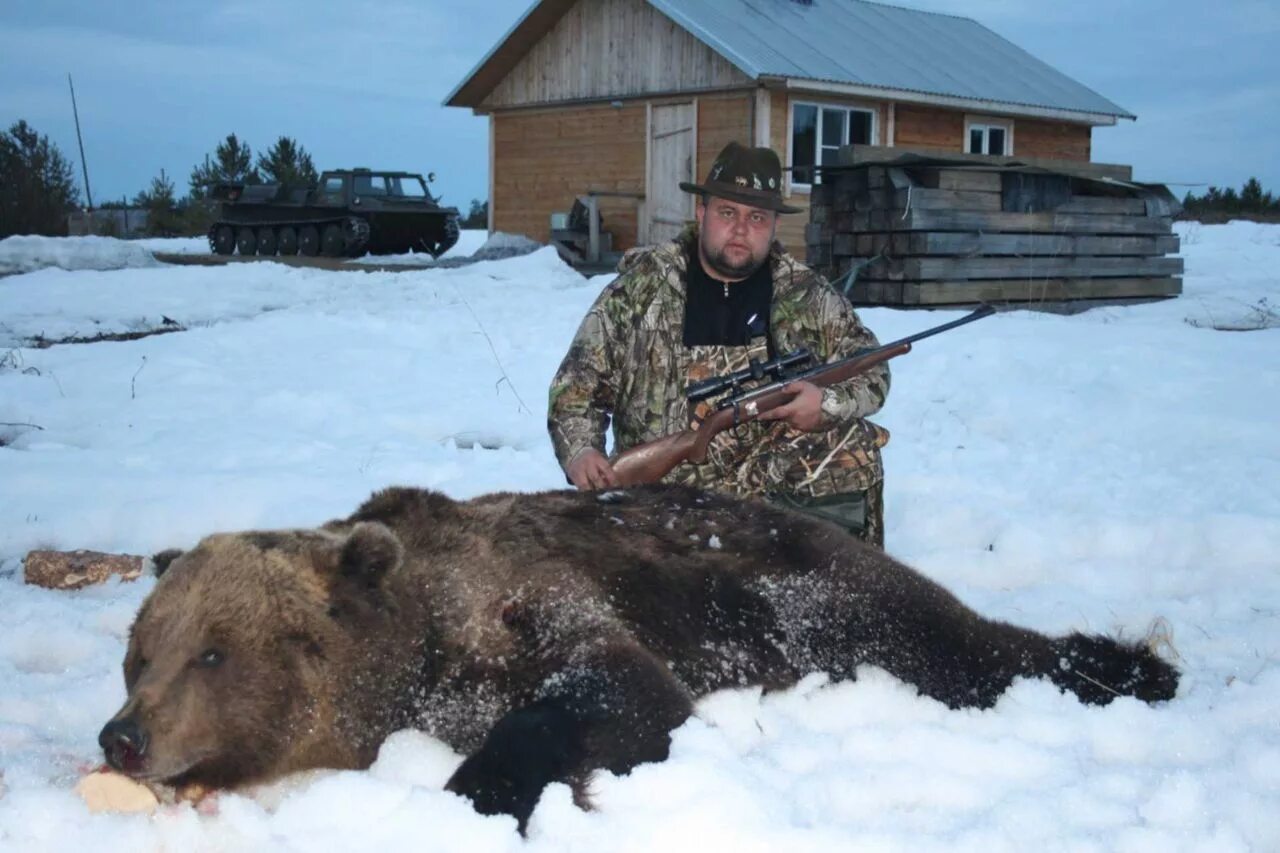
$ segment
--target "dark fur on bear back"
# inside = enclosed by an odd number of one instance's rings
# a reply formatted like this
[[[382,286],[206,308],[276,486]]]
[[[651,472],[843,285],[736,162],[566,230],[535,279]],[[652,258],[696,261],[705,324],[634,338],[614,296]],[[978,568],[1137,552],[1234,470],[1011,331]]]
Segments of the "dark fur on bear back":
[[[1065,666],[1061,646],[1036,633],[978,616],[939,585],[827,523],[766,505],[675,486],[651,486],[623,491],[491,494],[464,503],[417,489],[390,489],[377,493],[346,521],[378,521],[395,531],[411,554],[424,554],[442,577],[435,583],[467,589],[458,599],[468,617],[501,623],[528,643],[558,642],[577,631],[622,631],[663,660],[694,696],[729,686],[787,686],[808,672],[827,671],[835,679],[852,677],[858,664],[875,664],[951,706],[990,706],[1016,675],[1048,675],[1079,694],[1079,681]],[[1170,698],[1177,677],[1162,677],[1144,699]],[[469,571],[465,555],[483,549],[482,564]],[[461,556],[460,565],[440,558],[452,552]]]

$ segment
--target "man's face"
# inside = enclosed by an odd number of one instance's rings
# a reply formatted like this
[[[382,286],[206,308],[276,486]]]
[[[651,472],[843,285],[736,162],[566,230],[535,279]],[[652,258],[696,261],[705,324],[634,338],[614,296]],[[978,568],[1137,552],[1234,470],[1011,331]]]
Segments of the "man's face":
[[[772,211],[711,196],[705,202],[698,200],[696,215],[699,227],[699,250],[704,267],[713,274],[728,281],[738,281],[747,278],[765,262],[774,237],[778,214]]]

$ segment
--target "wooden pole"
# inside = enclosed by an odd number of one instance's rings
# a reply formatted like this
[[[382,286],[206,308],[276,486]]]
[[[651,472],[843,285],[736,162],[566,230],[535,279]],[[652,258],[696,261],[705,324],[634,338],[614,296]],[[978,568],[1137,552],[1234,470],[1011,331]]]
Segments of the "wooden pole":
[[[87,170],[87,164],[84,153],[78,114],[71,75],[68,72],[68,79],[73,107],[77,137],[83,170],[88,211],[92,213],[93,207],[92,199]]]

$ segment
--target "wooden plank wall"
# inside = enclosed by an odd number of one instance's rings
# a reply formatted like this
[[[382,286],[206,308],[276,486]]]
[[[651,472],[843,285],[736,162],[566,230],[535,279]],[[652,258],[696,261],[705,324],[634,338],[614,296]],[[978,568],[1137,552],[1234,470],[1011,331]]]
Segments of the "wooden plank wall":
[[[752,117],[753,95],[750,91],[728,95],[698,98],[697,160],[694,170],[695,180],[700,183],[704,180],[717,154],[732,140],[750,146],[752,142]]]
[[[931,150],[957,152],[963,151],[965,116],[963,112],[933,107],[899,103],[896,108],[895,136],[894,147],[922,150]],[[1016,145],[1022,122],[1017,121],[1014,132]]]
[[[720,89],[751,84],[750,78],[721,56],[643,0],[580,0],[529,51],[481,103],[481,110],[598,98],[646,96],[654,93]]]
[[[552,211],[567,211],[576,196],[589,188],[643,193],[645,188],[646,149],[645,101],[633,99],[618,109],[605,102],[530,110],[502,110],[494,113],[493,228],[545,242],[549,237],[549,216]],[[690,95],[683,100],[697,98],[698,131],[695,178],[702,181],[719,150],[731,140],[752,141],[753,91]],[[964,112],[899,104],[895,108],[895,148],[962,151]],[[1065,123],[1015,119],[1015,150],[1021,155],[1087,161],[1090,151],[1090,128]],[[770,94],[770,133],[772,146],[789,166],[789,112],[792,99],[863,106],[868,102],[773,90]],[[614,248],[625,249],[637,243],[639,228],[635,203],[622,199],[601,199],[602,218],[614,236]],[[802,213],[781,216],[777,237],[796,257],[804,257],[810,197],[807,192],[788,192],[784,197]],[[889,105],[879,104],[879,140],[885,142]]]
[[[549,216],[554,211],[569,211],[575,197],[589,189],[596,189],[644,193],[645,186],[646,110],[643,102],[634,102],[617,109],[606,104],[533,111],[508,111],[494,114],[493,229],[522,235],[546,243],[549,239]],[[635,203],[627,199],[601,198],[601,217],[614,236],[615,248],[635,245],[638,229]]]
[[[1031,119],[1016,119],[1014,137],[1014,155],[1022,157],[1035,157],[1066,160],[1091,161],[1091,126]]]
[[[922,150],[961,152],[965,150],[965,112],[934,107],[898,103],[896,111],[894,147]],[[1019,117],[1004,117],[1013,127],[1013,155],[1021,157],[1034,157],[1088,162],[1091,158],[1091,127],[1087,125]]]
[[[803,258],[805,243],[805,226],[808,221],[809,197],[807,193],[789,192],[789,182],[784,182],[788,189],[784,196],[787,203],[802,209],[800,213],[781,215],[776,237],[788,251],[799,258]],[[777,152],[785,167],[791,165],[789,132],[790,122],[790,96],[787,91],[771,91],[770,120],[771,147]]]

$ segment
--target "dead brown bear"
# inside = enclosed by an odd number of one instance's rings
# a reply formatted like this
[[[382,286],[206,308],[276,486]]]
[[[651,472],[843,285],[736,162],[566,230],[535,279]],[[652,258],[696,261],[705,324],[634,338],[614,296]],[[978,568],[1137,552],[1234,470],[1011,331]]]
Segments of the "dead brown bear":
[[[950,706],[990,706],[1017,676],[1043,676],[1092,704],[1128,694],[1152,703],[1175,695],[1178,672],[1145,647],[1076,634],[1056,639],[977,615],[937,584],[825,523],[768,506],[676,487],[646,487],[622,492],[497,494],[459,503],[431,491],[397,488],[377,493],[351,516],[316,530],[217,534],[173,560],[136,616],[124,665],[128,700],[99,736],[110,765],[139,779],[220,788],[256,782],[306,768],[367,768],[387,735],[406,726],[427,731],[468,756],[447,784],[485,813],[510,813],[524,826],[546,783],[568,781],[582,804],[589,774],[600,767],[616,773],[667,756],[670,731],[688,717],[697,698],[720,688],[749,685],[782,688],[814,670],[852,679],[859,664],[876,665]]]

